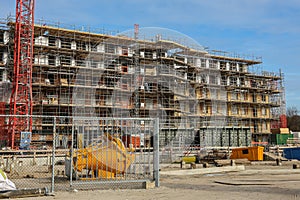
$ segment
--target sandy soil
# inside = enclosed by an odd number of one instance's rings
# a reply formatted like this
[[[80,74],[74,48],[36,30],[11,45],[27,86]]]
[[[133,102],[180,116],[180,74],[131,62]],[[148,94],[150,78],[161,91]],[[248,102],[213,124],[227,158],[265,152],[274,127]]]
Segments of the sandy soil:
[[[175,200],[188,199],[218,199],[227,200],[232,199],[236,200],[243,199],[263,199],[265,200],[270,199],[275,200],[288,199],[300,199],[300,169],[293,169],[291,164],[286,163],[284,166],[260,165],[254,165],[246,166],[246,171],[212,174],[200,175],[178,176],[169,176],[165,175],[161,176],[161,187],[153,189],[125,190],[102,190],[70,192],[60,192],[55,193],[55,196],[24,198],[27,200],[31,199],[36,200],[46,199],[47,200],[57,199],[66,200],[84,199],[97,200],[95,199],[126,200],[136,199],[143,200],[152,200],[156,199],[163,200],[171,199]]]

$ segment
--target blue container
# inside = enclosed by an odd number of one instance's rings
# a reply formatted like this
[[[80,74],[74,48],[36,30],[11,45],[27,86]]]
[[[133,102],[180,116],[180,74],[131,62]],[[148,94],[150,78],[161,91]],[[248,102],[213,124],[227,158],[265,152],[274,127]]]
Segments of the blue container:
[[[296,147],[298,148],[285,148],[283,151],[283,156],[288,159],[291,160],[291,159],[295,159],[300,160],[300,147]]]

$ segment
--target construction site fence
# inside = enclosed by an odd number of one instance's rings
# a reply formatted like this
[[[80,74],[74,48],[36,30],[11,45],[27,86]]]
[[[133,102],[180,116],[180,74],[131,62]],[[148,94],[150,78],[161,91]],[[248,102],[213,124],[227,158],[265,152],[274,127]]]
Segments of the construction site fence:
[[[15,145],[19,150],[12,149],[8,146],[2,146],[2,150],[0,150],[0,167],[7,175],[8,179],[15,184],[17,189],[32,189],[41,188],[50,193],[60,190],[81,189],[113,189],[144,188],[150,185],[159,187],[159,119],[149,118],[110,118],[88,117],[65,117],[43,116],[31,116],[35,126],[37,121],[43,122],[43,119],[48,119],[47,124],[40,123],[41,131],[31,133],[24,131],[15,135]],[[6,127],[2,127],[2,133],[10,134]],[[2,115],[1,118],[8,118],[13,116],[6,116]]]

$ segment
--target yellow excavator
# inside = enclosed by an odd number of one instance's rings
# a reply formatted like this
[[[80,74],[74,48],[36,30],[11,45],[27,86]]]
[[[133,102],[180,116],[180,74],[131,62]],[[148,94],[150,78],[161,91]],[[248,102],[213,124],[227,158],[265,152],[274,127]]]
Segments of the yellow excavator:
[[[79,149],[74,151],[72,155],[72,159],[70,159],[71,155],[66,160],[65,169],[67,176],[71,176],[71,160],[72,162],[72,168],[73,176],[82,179],[114,179],[121,178],[126,172],[129,167],[135,160],[135,156],[133,153],[133,149],[127,149],[119,138],[113,137],[109,134],[107,134],[99,140],[95,142],[84,148]]]

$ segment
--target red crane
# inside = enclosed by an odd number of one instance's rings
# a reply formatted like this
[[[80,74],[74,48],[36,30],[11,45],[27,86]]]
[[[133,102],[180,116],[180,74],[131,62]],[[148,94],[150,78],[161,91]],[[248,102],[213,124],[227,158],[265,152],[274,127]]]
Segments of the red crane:
[[[16,0],[16,20],[15,24],[14,47],[14,58],[13,87],[11,96],[10,101],[10,114],[8,132],[8,139],[9,145],[13,150],[15,147],[15,141],[20,135],[21,131],[25,131],[32,132],[32,105],[33,107],[32,98],[32,73],[33,51],[34,29],[34,0]]]

